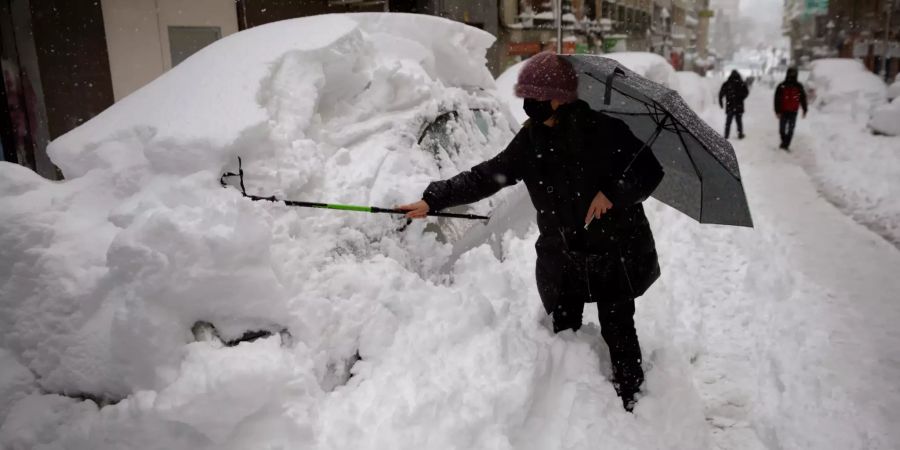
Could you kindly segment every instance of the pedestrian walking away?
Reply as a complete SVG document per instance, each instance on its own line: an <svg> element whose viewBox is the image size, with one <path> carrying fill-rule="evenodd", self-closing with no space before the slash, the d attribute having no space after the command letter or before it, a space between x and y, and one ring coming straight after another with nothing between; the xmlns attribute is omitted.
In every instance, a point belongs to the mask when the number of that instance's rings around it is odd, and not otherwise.
<svg viewBox="0 0 900 450"><path fill-rule="evenodd" d="M725 107L726 115L726 120L724 136L727 140L730 134L731 124L733 120L736 122L739 140L745 137L743 129L742 116L744 112L744 102L749 93L748 87L737 71L733 70L729 77L720 89L718 99L720 107ZM723 106L723 99L726 101Z"/></svg>
<svg viewBox="0 0 900 450"><path fill-rule="evenodd" d="M594 110L577 96L578 78L571 64L554 53L544 52L531 58L519 74L515 90L517 96L524 98L524 108L529 118L507 147L495 157L449 179L429 183L420 201L397 207L408 212L408 217L421 218L433 211L478 201L520 181L524 182L536 211L540 235L536 243L536 279L539 294L545 310L551 316L554 331L577 330L582 326L582 312L585 303L597 302L602 336L608 345L614 372L613 382L626 410L632 411L644 377L641 352L634 324L634 302L661 275L654 240L641 203L653 192L663 178L663 169L647 146L635 136L623 121Z"/></svg>
<svg viewBox="0 0 900 450"><path fill-rule="evenodd" d="M788 151L791 143L797 119L798 111L802 108L804 118L806 117L807 111L807 101L806 92L803 86L798 80L798 72L796 68L789 68L786 74L785 80L777 86L774 96L774 107L776 115L779 120L779 131L781 143L779 148Z"/></svg>

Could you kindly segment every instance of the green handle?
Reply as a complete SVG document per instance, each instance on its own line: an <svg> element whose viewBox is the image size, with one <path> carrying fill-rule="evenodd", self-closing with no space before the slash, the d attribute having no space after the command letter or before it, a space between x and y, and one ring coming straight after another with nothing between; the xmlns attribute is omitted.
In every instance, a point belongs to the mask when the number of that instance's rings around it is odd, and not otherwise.
<svg viewBox="0 0 900 450"><path fill-rule="evenodd" d="M353 211L364 212L372 212L372 208L367 206L346 205L338 204L327 204L326 207L330 209L341 210Z"/></svg>

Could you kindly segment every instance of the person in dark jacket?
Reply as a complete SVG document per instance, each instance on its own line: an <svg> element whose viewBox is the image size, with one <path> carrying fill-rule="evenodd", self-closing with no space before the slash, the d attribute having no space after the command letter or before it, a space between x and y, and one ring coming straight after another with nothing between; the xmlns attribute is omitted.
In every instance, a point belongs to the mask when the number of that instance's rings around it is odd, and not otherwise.
<svg viewBox="0 0 900 450"><path fill-rule="evenodd" d="M641 203L653 192L663 178L663 170L650 149L635 137L624 122L593 110L583 101L577 99L577 76L570 64L553 53L545 52L532 57L520 72L515 89L516 95L524 98L524 109L530 118L504 150L494 157L449 179L430 183L418 202L401 206L413 218L424 217L428 212L478 201L520 181L524 182L537 212L538 229L536 276L538 291L546 312L552 316L554 332L581 328L584 303L597 302L602 336L608 345L614 370L614 385L627 410L631 411L643 380L641 353L633 320L635 298L643 294L661 274L652 233Z"/></svg>
<svg viewBox="0 0 900 450"><path fill-rule="evenodd" d="M747 97L749 93L748 87L742 79L739 73L734 69L729 77L720 89L718 99L720 107L723 107L723 98L725 101L726 117L726 121L724 137L727 139L730 134L732 119L736 122L738 133L738 138L742 140L745 136L743 131L742 116L744 112L744 101Z"/></svg>
<svg viewBox="0 0 900 450"><path fill-rule="evenodd" d="M785 80L776 87L774 98L774 107L776 115L779 120L779 132L781 141L780 148L788 152L791 143L797 118L798 112L801 107L805 119L807 112L807 101L806 92L803 86L798 80L798 72L796 68L789 68L786 74Z"/></svg>

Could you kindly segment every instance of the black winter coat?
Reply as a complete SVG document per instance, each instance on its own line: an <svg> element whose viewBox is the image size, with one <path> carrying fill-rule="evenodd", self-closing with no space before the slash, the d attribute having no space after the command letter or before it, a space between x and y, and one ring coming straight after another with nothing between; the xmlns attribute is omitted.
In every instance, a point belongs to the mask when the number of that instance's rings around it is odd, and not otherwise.
<svg viewBox="0 0 900 450"><path fill-rule="evenodd" d="M641 204L662 181L663 170L650 149L634 136L624 122L592 110L583 100L559 107L556 127L526 123L505 150L493 158L449 179L431 183L422 195L432 210L475 202L523 179L536 210L540 236L537 242L537 283L547 313L564 301L613 302L633 299L643 294L660 275L654 240ZM584 218L597 191L603 192L614 206L584 230Z"/></svg>
<svg viewBox="0 0 900 450"><path fill-rule="evenodd" d="M749 94L748 87L738 74L733 74L721 87L719 94L719 103L721 108L724 99L727 114L743 114L744 110L744 101Z"/></svg>

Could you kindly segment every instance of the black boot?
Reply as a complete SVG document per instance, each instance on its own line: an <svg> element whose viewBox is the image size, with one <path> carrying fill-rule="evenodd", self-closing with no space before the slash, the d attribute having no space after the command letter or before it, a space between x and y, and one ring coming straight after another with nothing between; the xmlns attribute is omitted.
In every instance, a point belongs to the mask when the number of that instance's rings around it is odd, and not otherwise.
<svg viewBox="0 0 900 450"><path fill-rule="evenodd" d="M640 364L640 360L636 360L636 364L624 364L621 360L617 365L619 366L614 368L614 374L615 378L613 384L617 394L622 400L624 409L629 412L632 412L640 392L640 387L644 380L643 371Z"/></svg>

